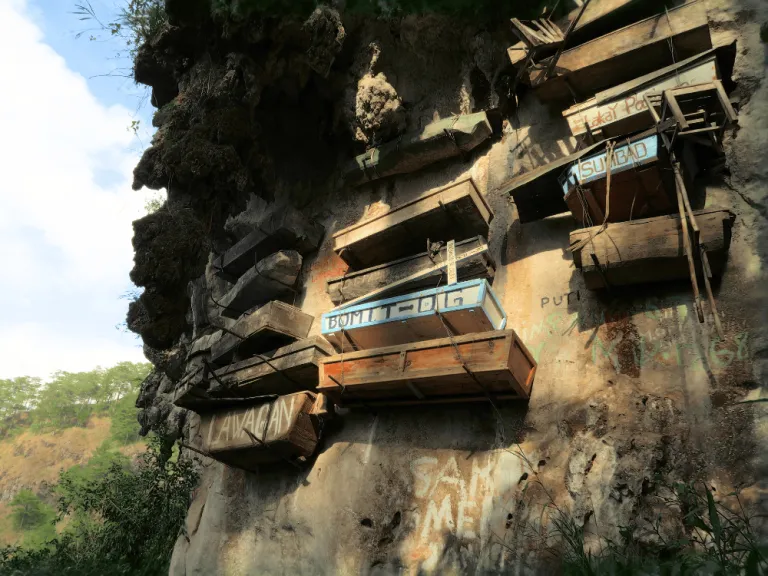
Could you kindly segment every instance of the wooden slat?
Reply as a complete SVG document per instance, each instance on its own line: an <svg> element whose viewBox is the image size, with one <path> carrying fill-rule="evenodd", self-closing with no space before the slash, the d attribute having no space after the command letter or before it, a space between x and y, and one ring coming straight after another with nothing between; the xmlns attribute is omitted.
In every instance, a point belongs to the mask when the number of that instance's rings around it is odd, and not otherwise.
<svg viewBox="0 0 768 576"><path fill-rule="evenodd" d="M219 366L223 366L231 361L236 354L239 359L245 359L256 353L264 353L303 338L307 337L314 318L299 309L279 301L273 301L263 306L254 312L240 319L211 349L211 362Z"/></svg>
<svg viewBox="0 0 768 576"><path fill-rule="evenodd" d="M602 266L602 270L611 286L618 286L689 278L689 267L683 243L680 215L668 215L628 222L610 224L605 231L595 236L579 250L573 252L574 264L582 271L587 289L604 289L605 283L600 273L592 263L591 255L595 254ZM730 243L732 226L735 216L730 211L719 209L707 209L694 212L701 232L700 242L707 252L712 273L719 276L724 268ZM570 236L571 246L595 234L599 227L575 230Z"/></svg>
<svg viewBox="0 0 768 576"><path fill-rule="evenodd" d="M446 246L433 256L426 252L348 274L327 281L327 291L334 304L338 305L374 292L376 298L393 296L435 286L437 279L444 273L443 269L419 275L423 271L434 269L436 265L447 261ZM465 260L459 260L457 267L457 272L460 280L484 278L490 281L494 277L495 265L488 251L485 239L479 236L456 243L456 253L459 258L468 251L485 248L482 253Z"/></svg>
<svg viewBox="0 0 768 576"><path fill-rule="evenodd" d="M316 416L310 415L317 396L309 391L279 397L273 401L256 403L251 406L204 414L201 417L200 431L205 451L212 457L231 466L257 472L258 465L286 460L292 461L298 457L310 457L314 452L319 439L319 426ZM246 431L250 432L258 439L255 443Z"/></svg>
<svg viewBox="0 0 768 576"><path fill-rule="evenodd" d="M578 97L588 97L599 91L673 63L673 57L667 40L672 42L675 59L685 59L712 47L705 7L701 0L693 0L683 5L611 33L563 52L557 62L556 74L536 89L537 96L543 101L573 99L572 89ZM545 71L531 73L531 82L535 85Z"/></svg>
<svg viewBox="0 0 768 576"><path fill-rule="evenodd" d="M333 348L323 337L312 337L289 345L256 357L232 364L215 372L216 379L209 394L213 397L243 397L274 394L280 395L305 390L312 390L317 386L318 366L321 359L336 354Z"/></svg>
<svg viewBox="0 0 768 576"><path fill-rule="evenodd" d="M223 278L233 283L256 263L255 262L280 250L286 249L295 250L303 256L317 249L322 239L324 232L323 226L309 219L297 210L287 207L273 213L261 223L260 227L234 245L221 256L215 259L213 264L215 272Z"/></svg>
<svg viewBox="0 0 768 576"><path fill-rule="evenodd" d="M333 235L334 249L344 261L356 268L369 267L421 252L425 249L427 240L436 241L460 240L479 235L486 237L493 213L470 177L426 193L385 213L363 221L339 231Z"/></svg>
<svg viewBox="0 0 768 576"><path fill-rule="evenodd" d="M518 398L529 398L536 366L532 356L513 330L480 333L358 352L331 357L321 362L319 391L327 394L338 403L348 402L374 404L379 401L389 402L393 400L419 401L460 397L474 397L487 394L516 394ZM409 384L416 387L423 398L415 398Z"/></svg>

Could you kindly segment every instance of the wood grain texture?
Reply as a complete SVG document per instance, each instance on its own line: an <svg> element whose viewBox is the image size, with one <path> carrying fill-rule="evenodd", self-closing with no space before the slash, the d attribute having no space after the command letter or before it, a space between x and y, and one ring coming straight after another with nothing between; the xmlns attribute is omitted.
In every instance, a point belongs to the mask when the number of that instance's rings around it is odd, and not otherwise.
<svg viewBox="0 0 768 576"><path fill-rule="evenodd" d="M258 471L258 465L303 457L308 458L314 453L319 439L319 422L311 413L316 397L314 393L302 392L279 397L274 401L255 403L249 406L205 414L201 416L200 430L204 448L213 458L231 466L251 471ZM253 441L243 428L253 433L263 444Z"/></svg>
<svg viewBox="0 0 768 576"><path fill-rule="evenodd" d="M233 360L249 358L253 353L264 353L308 336L314 317L303 312L299 309L279 301L271 301L254 312L238 320L229 333L225 333L211 348L211 362L221 367Z"/></svg>
<svg viewBox="0 0 768 576"><path fill-rule="evenodd" d="M312 337L291 344L265 354L232 364L215 372L216 378L209 394L213 397L219 396L228 397L242 397L275 394L285 394L306 390L314 390L318 381L318 365L322 359L335 354L333 347L323 337Z"/></svg>
<svg viewBox="0 0 768 576"><path fill-rule="evenodd" d="M435 241L462 240L479 235L487 237L489 226L493 216L490 208L470 177L455 183L424 193L415 199L394 208L383 214L338 231L333 235L335 252L353 268L370 267L418 253L425 249L427 240Z"/></svg>
<svg viewBox="0 0 768 576"><path fill-rule="evenodd" d="M443 399L454 397L475 397L489 393L511 395L521 398L529 398L536 366L532 356L513 330L505 330L471 334L452 338L445 338L410 344L355 352L331 357L321 361L318 391L325 393L337 403L373 403L393 400L416 401Z"/></svg>
<svg viewBox="0 0 768 576"><path fill-rule="evenodd" d="M684 249L682 229L679 215L669 215L622 223L610 224L606 230L596 236L581 249L573 252L574 265L582 271L588 289L605 288L603 274L611 286L616 286L683 279L689 276L688 263ZM712 208L694 212L701 233L701 243L707 253L713 275L720 275L724 268L730 243L732 226L736 215L727 210ZM570 236L571 246L595 233L599 227L594 227L573 231ZM602 269L602 275L593 263L592 254L596 255Z"/></svg>
<svg viewBox="0 0 768 576"><path fill-rule="evenodd" d="M214 269L218 275L230 282L234 283L259 260L280 250L294 250L303 256L317 249L324 234L324 228L295 209L287 208L277 211L260 224L259 228L238 242L221 256L214 260Z"/></svg>
<svg viewBox="0 0 768 576"><path fill-rule="evenodd" d="M597 92L712 48L705 5L701 0L692 0L676 8L636 23L565 51L561 55L556 67L556 75L545 82L536 89L537 97L543 101L572 100L572 90L578 98L590 97ZM534 72L531 76L532 83L536 81L542 72ZM674 50L670 50L670 41Z"/></svg>
<svg viewBox="0 0 768 576"><path fill-rule="evenodd" d="M369 293L375 290L383 288L446 260L446 247L443 247L438 254L431 255L426 252L344 275L327 281L327 291L333 303L337 305ZM458 263L457 272L460 280L484 278L491 282L495 272L495 265L488 251ZM438 279L445 271L441 270L413 281L402 284L396 290L380 293L376 298L394 296L433 287ZM486 244L485 238L479 236L455 243L457 257Z"/></svg>

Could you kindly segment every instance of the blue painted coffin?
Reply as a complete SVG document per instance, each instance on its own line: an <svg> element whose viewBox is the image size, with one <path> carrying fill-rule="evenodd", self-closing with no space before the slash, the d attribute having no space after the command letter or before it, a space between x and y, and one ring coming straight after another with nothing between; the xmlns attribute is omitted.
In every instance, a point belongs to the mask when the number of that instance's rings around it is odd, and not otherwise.
<svg viewBox="0 0 768 576"><path fill-rule="evenodd" d="M456 335L504 329L506 325L506 315L498 299L485 279L477 279L455 284L362 304L322 315L322 334L341 351L348 350L376 348Z"/></svg>
<svg viewBox="0 0 768 576"><path fill-rule="evenodd" d="M611 167L612 175L616 174L654 162L658 159L658 136L654 134L637 141L621 145L617 142L613 155ZM568 193L571 187L577 184L584 185L607 177L606 150L573 163L561 181L564 195Z"/></svg>

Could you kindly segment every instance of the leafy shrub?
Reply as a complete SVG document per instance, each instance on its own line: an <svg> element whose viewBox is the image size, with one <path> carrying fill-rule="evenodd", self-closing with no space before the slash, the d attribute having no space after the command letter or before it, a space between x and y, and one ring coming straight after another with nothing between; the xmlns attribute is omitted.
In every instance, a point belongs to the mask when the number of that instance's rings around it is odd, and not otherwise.
<svg viewBox="0 0 768 576"><path fill-rule="evenodd" d="M42 575L78 575L126 574L148 576L167 574L171 553L185 518L191 492L199 478L191 461L170 460L173 442L164 436L153 436L141 461L135 470L119 461L111 462L103 474L94 473L98 466L86 474L68 472L63 475L56 490L58 497L58 517L72 519L67 528L58 538L49 542L47 548L10 547L0 551L0 576L29 574Z"/></svg>

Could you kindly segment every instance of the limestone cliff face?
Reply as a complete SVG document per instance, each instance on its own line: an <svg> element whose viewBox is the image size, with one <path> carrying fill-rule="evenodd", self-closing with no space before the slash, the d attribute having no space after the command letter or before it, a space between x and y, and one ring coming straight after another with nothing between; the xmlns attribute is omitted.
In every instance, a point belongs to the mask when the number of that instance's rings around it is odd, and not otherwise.
<svg viewBox="0 0 768 576"><path fill-rule="evenodd" d="M231 323L217 304L230 286L212 274L211 262L271 212L290 206L322 225L327 233L318 253L305 257L294 304L317 318L311 334L319 334L319 315L333 307L324 282L347 268L331 249L330 233L469 173L495 211L489 242L498 269L493 286L514 328L539 361L530 403L348 412L328 430L315 459L301 472L275 465L254 475L208 460L172 565L173 574L299 574L540 572L547 569L548 503L567 509L594 533L615 538L619 527L634 522L643 543L657 545L655 518L663 512L662 536L673 538L682 530L681 518L659 504L667 482L702 479L721 492L746 485L753 502L760 502L766 479L764 404L739 402L763 397L766 380L768 196L768 86L759 27L768 17L768 7L757 0L708 0L713 42L739 41L734 78L741 98L740 129L726 140L730 176L702 184L697 203L727 207L737 214L728 266L716 292L727 335L722 341L695 320L687 282L604 294L587 291L566 250L574 222L569 214L520 225L514 205L498 189L510 177L564 156L577 148L562 117L525 93L515 114L504 120L503 135L464 158L404 176L346 189L338 176L342 164L369 147L449 115L497 107L504 115L510 77L505 50L512 41L503 14L495 25L474 25L432 15L378 20L326 6L300 16L265 18L227 9L232 3L167 1L169 26L139 51L135 66L136 80L152 86L157 132L135 171L135 187L167 188L169 201L160 211L135 222L136 265L130 277L146 291L129 309L128 324L144 338L146 353L156 367L138 397L144 431L167 422L190 445L199 441L199 417L169 403L173 390Z"/></svg>

